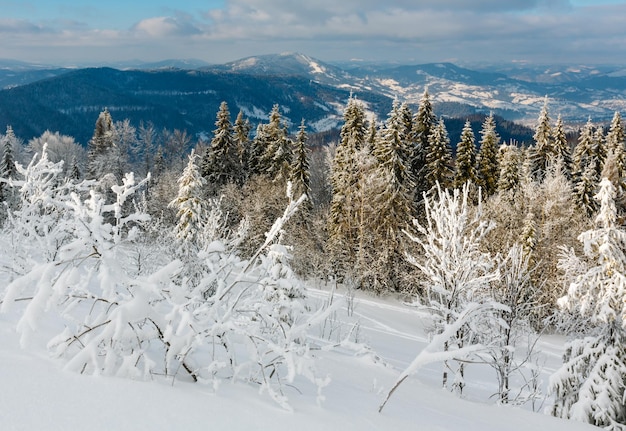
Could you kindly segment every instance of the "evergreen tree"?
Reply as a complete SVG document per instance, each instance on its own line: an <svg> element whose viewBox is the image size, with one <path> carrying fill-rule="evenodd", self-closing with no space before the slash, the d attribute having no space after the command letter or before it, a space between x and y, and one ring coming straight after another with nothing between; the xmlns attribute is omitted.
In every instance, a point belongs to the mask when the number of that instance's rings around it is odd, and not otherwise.
<svg viewBox="0 0 626 431"><path fill-rule="evenodd" d="M499 171L498 150L500 138L496 131L496 126L493 114L490 114L484 121L480 132L481 136L480 149L477 158L477 165L478 185L482 188L483 196L487 197L495 193L498 183Z"/></svg>
<svg viewBox="0 0 626 431"><path fill-rule="evenodd" d="M613 154L618 170L619 176L622 177L626 176L626 138L620 113L616 111L614 114L606 140L607 152Z"/></svg>
<svg viewBox="0 0 626 431"><path fill-rule="evenodd" d="M586 260L582 261L571 251L565 252L559 263L560 267L571 280L567 295L559 300L559 305L570 310L575 310L597 328L596 335L573 341L567 347L562 368L551 378L550 389L556 395L552 413L556 416L587 422L610 430L620 430L626 428L626 381L624 377L626 373L626 243L626 232L616 225L615 188L608 179L603 179L595 199L599 202L600 209L596 221L597 228L582 233L578 238L582 242Z"/></svg>
<svg viewBox="0 0 626 431"><path fill-rule="evenodd" d="M241 154L236 145L232 127L227 103L223 101L220 105L215 124L216 128L213 133L213 137L209 146L205 152L202 161L202 174L207 180L210 185L215 188L219 188L231 182L239 184L243 183L243 172L241 164Z"/></svg>
<svg viewBox="0 0 626 431"><path fill-rule="evenodd" d="M270 114L269 123L258 128L257 132L251 153L252 172L264 175L274 181L282 181L286 182L289 178L290 168L293 156L293 143L288 137L285 128L281 123L281 117L278 104L274 106Z"/></svg>
<svg viewBox="0 0 626 431"><path fill-rule="evenodd" d="M377 162L374 181L382 185L382 190L372 197L375 213L373 214L376 239L374 243L377 248L378 261L374 264L378 269L372 288L377 292L388 291L398 291L401 286L402 266L404 259L402 246L403 240L402 231L409 227L409 222L415 216L414 197L414 181L409 168L410 161L408 144L402 140L402 121L396 104L391 111L379 138L376 143L372 153Z"/></svg>
<svg viewBox="0 0 626 431"><path fill-rule="evenodd" d="M441 118L438 123L433 129L429 137L428 152L426 156L426 169L424 173L429 189L439 183L442 188L446 189L451 187L454 173L452 162L452 153L448 136L444 121Z"/></svg>
<svg viewBox="0 0 626 431"><path fill-rule="evenodd" d="M93 136L88 145L88 154L87 177L90 179L99 179L109 173L115 173L118 167L115 163L115 159L113 153L114 146L113 135L113 120L109 111L106 109L100 113L96 122Z"/></svg>
<svg viewBox="0 0 626 431"><path fill-rule="evenodd" d="M178 221L175 230L175 236L181 243L181 248L193 252L198 252L206 215L205 203L202 197L202 190L205 180L201 174L196 161L198 157L192 149L187 165L178 181L179 187L177 197L168 205L176 209Z"/></svg>
<svg viewBox="0 0 626 431"><path fill-rule="evenodd" d="M354 200L360 193L359 187L362 184L358 152L366 146L367 128L363 104L351 96L344 111L344 122L340 134L341 138L332 162L331 176L332 196L328 225L330 251L337 268L334 270L338 273L345 273L349 261L354 261L357 251L358 238L357 231L358 210Z"/></svg>
<svg viewBox="0 0 626 431"><path fill-rule="evenodd" d="M503 145L500 150L500 172L498 180L498 190L512 199L515 194L520 183L520 156L518 148L513 143L508 145Z"/></svg>
<svg viewBox="0 0 626 431"><path fill-rule="evenodd" d="M535 132L533 137L535 142L532 148L532 154L533 176L540 180L545 176L545 171L555 154L552 141L552 133L550 124L550 120L547 107L548 101L547 97L546 97L535 128Z"/></svg>
<svg viewBox="0 0 626 431"><path fill-rule="evenodd" d="M15 163L14 145L17 140L12 128L9 124L6 129L6 134L2 137L1 144L3 152L0 164L0 177L7 178L15 178L17 171Z"/></svg>
<svg viewBox="0 0 626 431"><path fill-rule="evenodd" d="M454 181L454 187L460 188L467 182L476 183L476 152L475 137L471 125L468 119L465 124L461 134L460 141L457 145L456 156L456 171Z"/></svg>
<svg viewBox="0 0 626 431"><path fill-rule="evenodd" d="M559 114L556 124L552 131L553 152L556 160L561 160L561 164L564 174L569 178L571 174L571 167L572 163L570 147L567 138L561 116Z"/></svg>
<svg viewBox="0 0 626 431"><path fill-rule="evenodd" d="M310 206L310 184L309 161L309 152L307 146L307 142L308 138L304 119L302 119L295 143L295 155L292 167L290 179L292 183L293 190L293 194L296 198L303 194L307 195L307 200Z"/></svg>
<svg viewBox="0 0 626 431"><path fill-rule="evenodd" d="M251 126L248 119L244 119L242 111L239 111L234 126L234 136L237 152L239 155L239 161L243 171L244 180L248 173L249 163L250 141L249 137Z"/></svg>
<svg viewBox="0 0 626 431"><path fill-rule="evenodd" d="M434 113L429 94L426 88L419 103L418 109L413 122L413 133L410 166L411 173L416 182L416 199L422 199L422 192L429 190L428 184L424 177L424 171L426 164L426 158L428 153L429 137L437 123L437 119Z"/></svg>
<svg viewBox="0 0 626 431"><path fill-rule="evenodd" d="M602 128L598 128L595 132L590 117L580 133L578 145L574 148L572 173L574 186L574 198L578 206L582 209L589 215L593 214L597 208L594 198L606 156L606 152Z"/></svg>

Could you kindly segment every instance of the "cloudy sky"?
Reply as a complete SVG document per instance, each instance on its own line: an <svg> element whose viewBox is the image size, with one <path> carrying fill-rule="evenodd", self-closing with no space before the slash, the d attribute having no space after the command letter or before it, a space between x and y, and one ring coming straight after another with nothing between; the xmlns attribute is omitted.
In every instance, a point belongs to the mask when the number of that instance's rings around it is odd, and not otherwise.
<svg viewBox="0 0 626 431"><path fill-rule="evenodd" d="M507 62L613 64L626 62L626 1L600 0L179 0L0 0L0 58L55 64L96 64L137 59L147 61L177 58L195 58L214 63L227 62L251 55L298 51L325 61L358 60L409 63L451 61L463 64L478 62Z"/></svg>

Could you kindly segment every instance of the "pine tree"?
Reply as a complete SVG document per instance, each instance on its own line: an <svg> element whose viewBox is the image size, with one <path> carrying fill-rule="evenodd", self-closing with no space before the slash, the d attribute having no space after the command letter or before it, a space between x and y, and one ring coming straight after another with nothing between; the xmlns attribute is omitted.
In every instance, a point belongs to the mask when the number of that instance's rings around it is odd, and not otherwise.
<svg viewBox="0 0 626 431"><path fill-rule="evenodd" d="M533 176L540 180L545 176L545 171L552 160L555 154L552 141L552 133L550 124L550 120L548 112L548 100L546 95L546 97L535 128L535 132L533 137L535 142L532 148L532 154Z"/></svg>
<svg viewBox="0 0 626 431"><path fill-rule="evenodd" d="M243 171L243 175L244 179L248 175L250 146L250 141L249 137L251 126L248 119L244 119L242 111L239 111L234 126L234 137L237 151L239 155L239 161Z"/></svg>
<svg viewBox="0 0 626 431"><path fill-rule="evenodd" d="M452 161L452 153L448 136L444 121L441 118L438 123L433 129L429 137L428 152L426 155L426 168L424 175L429 189L435 186L438 182L442 188L446 189L452 186L452 181L454 173Z"/></svg>
<svg viewBox="0 0 626 431"><path fill-rule="evenodd" d="M582 130L579 137L578 143L574 150L572 168L572 173L574 188L574 197L577 204L586 214L590 215L594 213L597 208L593 196L595 195L606 155L601 127L595 133L590 117Z"/></svg>
<svg viewBox="0 0 626 431"><path fill-rule="evenodd" d="M593 164L589 164L578 178L574 186L573 195L574 193L574 201L578 206L586 215L591 216L597 209L596 203L593 197L595 195L598 183L598 177L595 168Z"/></svg>
<svg viewBox="0 0 626 431"><path fill-rule="evenodd" d="M559 300L560 306L577 312L590 320L591 324L597 327L597 335L575 340L567 346L562 368L551 377L550 388L555 396L553 415L585 422L613 431L626 428L626 381L623 377L626 373L626 252L626 232L616 225L615 188L608 179L603 179L595 199L599 202L600 209L596 221L597 228L582 233L578 238L583 244L586 261L579 260L571 250L564 252L559 266L571 280L567 295Z"/></svg>
<svg viewBox="0 0 626 431"><path fill-rule="evenodd" d="M471 125L468 119L465 124L461 134L460 141L457 145L456 156L456 171L454 181L454 187L461 188L466 182L475 183L476 181L476 150L475 137Z"/></svg>
<svg viewBox="0 0 626 431"><path fill-rule="evenodd" d="M114 147L113 134L113 120L109 111L106 109L100 113L96 122L93 136L88 145L88 154L87 177L90 179L98 179L109 173L115 172L117 168L112 153Z"/></svg>
<svg viewBox="0 0 626 431"><path fill-rule="evenodd" d="M251 167L254 172L265 176L273 181L281 181L286 182L289 178L290 168L293 156L293 143L288 137L284 126L281 124L282 120L278 105L274 105L270 115L269 123L258 128L257 132L251 153Z"/></svg>
<svg viewBox="0 0 626 431"><path fill-rule="evenodd" d="M1 141L3 153L1 162L0 163L0 177L7 178L15 178L17 171L15 164L14 146L17 139L13 131L12 127L8 125L4 136Z"/></svg>
<svg viewBox="0 0 626 431"><path fill-rule="evenodd" d="M309 161L309 151L307 147L307 143L308 137L306 131L306 127L304 119L302 119L296 139L295 144L295 156L291 171L290 179L292 183L293 193L297 198L303 194L307 195L307 202L310 202L310 184Z"/></svg>
<svg viewBox="0 0 626 431"><path fill-rule="evenodd" d="M331 177L332 195L328 225L330 251L336 265L335 272L344 273L350 261L354 261L357 251L358 243L357 230L358 210L354 200L360 193L359 187L362 183L358 153L366 146L367 129L364 105L351 96L343 113L344 121L340 134L341 139L332 162Z"/></svg>
<svg viewBox="0 0 626 431"><path fill-rule="evenodd" d="M497 134L495 120L491 113L484 121L482 126L480 148L477 158L477 183L482 188L483 196L488 197L495 193L498 183L499 171L498 150L500 138Z"/></svg>
<svg viewBox="0 0 626 431"><path fill-rule="evenodd" d="M175 236L181 243L181 248L197 251L201 240L206 215L205 202L202 196L202 191L205 181L197 165L198 156L192 151L187 165L178 181L179 187L177 196L174 200L170 202L169 206L176 209L178 221L175 230Z"/></svg>
<svg viewBox="0 0 626 431"><path fill-rule="evenodd" d="M202 174L211 186L217 189L231 182L238 184L242 184L243 180L243 170L241 164L241 154L236 145L230 118L230 114L227 103L223 101L220 105L215 124L216 128L213 133L213 137L209 146L204 153L201 166Z"/></svg>
<svg viewBox="0 0 626 431"><path fill-rule="evenodd" d="M513 143L508 145L502 145L500 152L500 172L498 180L498 190L503 193L506 194L509 199L513 199L520 183L520 157L519 150Z"/></svg>
<svg viewBox="0 0 626 431"><path fill-rule="evenodd" d="M413 122L413 133L411 153L410 169L412 176L416 181L416 189L415 196L418 200L422 198L422 192L426 191L430 188L424 177L424 171L426 164L426 158L429 151L429 137L437 123L437 118L433 111L433 108L430 100L430 96L427 89L425 89L419 104L418 109Z"/></svg>
<svg viewBox="0 0 626 431"><path fill-rule="evenodd" d="M379 138L376 143L372 153L377 162L377 167L374 173L375 177L372 181L382 184L383 189L372 198L372 206L376 213L372 215L376 232L376 238L375 242L379 258L375 264L379 270L375 279L373 289L378 292L387 291L396 291L400 289L401 267L404 261L402 246L403 239L402 230L409 227L409 222L415 216L414 197L414 181L409 168L410 164L409 149L408 143L402 140L402 123L397 103L392 109Z"/></svg>
<svg viewBox="0 0 626 431"><path fill-rule="evenodd" d="M559 114L556 124L552 131L553 152L556 160L560 160L564 175L569 178L571 175L571 167L572 163L570 147L567 138L561 116Z"/></svg>
<svg viewBox="0 0 626 431"><path fill-rule="evenodd" d="M614 159L617 165L619 176L622 177L626 176L626 137L620 113L616 111L614 114L606 140L607 152L614 154Z"/></svg>

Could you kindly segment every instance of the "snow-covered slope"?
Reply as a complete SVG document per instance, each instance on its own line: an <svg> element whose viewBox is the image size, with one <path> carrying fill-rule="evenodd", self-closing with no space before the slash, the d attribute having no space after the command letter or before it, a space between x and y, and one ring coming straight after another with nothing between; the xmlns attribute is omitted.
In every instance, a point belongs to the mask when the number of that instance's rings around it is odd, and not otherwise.
<svg viewBox="0 0 626 431"><path fill-rule="evenodd" d="M530 411L530 407L495 407L489 398L494 378L489 369L469 367L467 399L461 399L438 388L441 366L433 363L405 382L394 394L382 413L377 413L378 405L394 380L426 343L423 327L424 315L392 298L382 299L359 295L354 301L354 315L348 316L344 308L337 312L335 325L320 332L320 344L348 337L367 344L371 349L352 350L347 346L331 351L319 351L318 371L329 375L333 381L324 391L325 401L318 405L310 387L300 386L288 393L294 412L285 412L266 397L259 397L256 388L240 384L223 383L215 393L206 386L154 376L153 381L135 381L110 377L85 376L64 371L62 362L49 358L45 350L46 326L24 348L20 347L14 325L15 314L0 314L0 427L3 431L58 430L188 430L312 430L454 430L473 431L500 430L517 431L538 429L556 431L592 430L597 428ZM545 364L543 381L560 361L562 339L543 339L540 350ZM321 288L309 290L309 295L319 299L327 298L329 292ZM337 322L343 318L354 323L342 325ZM345 298L337 294L334 300L347 302Z"/></svg>

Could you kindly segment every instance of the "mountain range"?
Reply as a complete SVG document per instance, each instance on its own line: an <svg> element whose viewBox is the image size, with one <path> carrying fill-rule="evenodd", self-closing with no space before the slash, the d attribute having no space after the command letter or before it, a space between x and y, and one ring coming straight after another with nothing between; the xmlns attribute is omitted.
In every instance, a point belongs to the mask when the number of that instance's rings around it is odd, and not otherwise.
<svg viewBox="0 0 626 431"><path fill-rule="evenodd" d="M219 103L227 101L233 118L241 110L253 125L266 121L274 104L278 104L288 126L293 132L304 118L310 132L323 132L341 127L344 106L350 94L362 100L371 118L383 121L390 110L394 99L407 102L415 110L425 90L431 95L436 114L456 123L449 131L454 142L465 118L472 118L479 125L481 116L493 112L501 122L509 121L532 127L546 98L552 118L561 115L568 126L574 130L590 118L595 122L608 122L615 111L626 108L626 69L615 66L590 67L586 66L480 65L470 68L448 63L436 63L415 65L343 63L329 64L298 52L250 57L224 64L212 65L196 60L170 60L157 63L128 63L104 67L66 68L0 60L0 130L10 124L20 137L27 140L49 130L73 136L81 143L86 143L91 136L98 113L107 107L115 120L129 119L134 123L150 121L158 128L183 129L196 136L211 136ZM503 139L528 140L532 130L520 126L516 133L501 133Z"/></svg>

